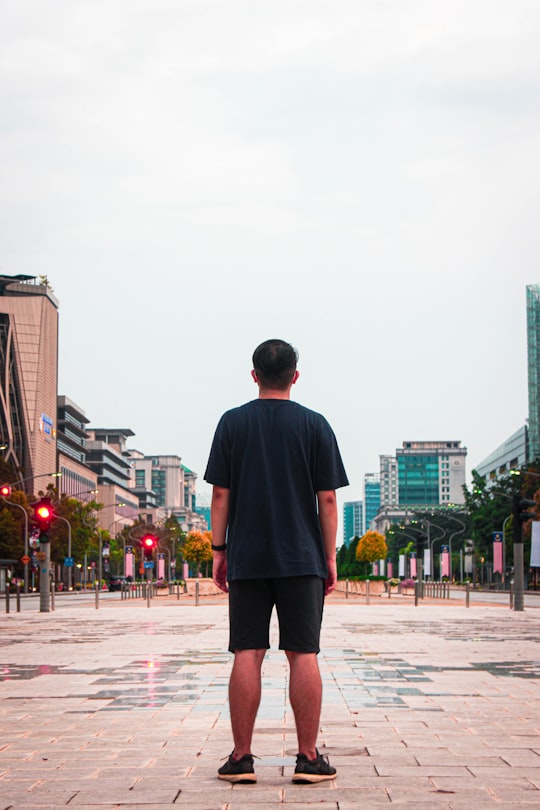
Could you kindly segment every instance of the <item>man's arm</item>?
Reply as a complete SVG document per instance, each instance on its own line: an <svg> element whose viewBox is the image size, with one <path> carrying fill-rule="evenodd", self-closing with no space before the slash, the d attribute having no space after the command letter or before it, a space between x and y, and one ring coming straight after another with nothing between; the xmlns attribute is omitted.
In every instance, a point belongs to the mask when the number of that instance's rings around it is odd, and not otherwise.
<svg viewBox="0 0 540 810"><path fill-rule="evenodd" d="M216 546L226 545L229 506L229 490L225 488L214 485L212 494L211 509L212 544ZM224 592L228 592L227 579L227 560L226 551L213 552L213 580L216 586Z"/></svg>
<svg viewBox="0 0 540 810"><path fill-rule="evenodd" d="M326 581L325 594L328 594L335 589L337 581L336 550L337 520L338 522L337 502L335 490L317 492L319 519L324 543L325 553L328 570L328 577Z"/></svg>

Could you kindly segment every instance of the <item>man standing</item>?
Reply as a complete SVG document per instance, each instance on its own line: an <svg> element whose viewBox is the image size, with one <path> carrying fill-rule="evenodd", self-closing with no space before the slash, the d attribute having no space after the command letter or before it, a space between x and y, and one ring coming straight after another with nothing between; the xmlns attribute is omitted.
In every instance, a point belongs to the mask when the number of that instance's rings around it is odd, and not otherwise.
<svg viewBox="0 0 540 810"><path fill-rule="evenodd" d="M296 349L282 340L267 340L254 351L252 376L260 391L257 399L224 413L217 427L204 479L213 485L211 516L213 540L213 576L215 584L229 595L230 638L228 647L235 657L229 685L229 699L234 748L226 763L218 771L218 777L233 782L255 782L251 741L261 694L261 668L269 642L269 628L272 609L276 605L280 631L279 647L285 651L290 669L289 696L295 719L299 750L293 782L310 783L336 778L336 771L316 749L322 699L322 684L317 660L324 599L336 586L336 548L337 510L335 489L348 483L334 434L324 417L290 400L290 390L298 378Z"/></svg>

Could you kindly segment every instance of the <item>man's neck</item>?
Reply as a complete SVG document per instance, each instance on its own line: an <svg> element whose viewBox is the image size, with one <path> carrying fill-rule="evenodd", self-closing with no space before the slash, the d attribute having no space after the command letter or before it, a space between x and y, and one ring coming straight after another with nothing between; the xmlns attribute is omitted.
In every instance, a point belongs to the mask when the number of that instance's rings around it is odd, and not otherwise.
<svg viewBox="0 0 540 810"><path fill-rule="evenodd" d="M258 399L269 399L290 400L290 386L288 389L284 390L264 388L259 388L259 392Z"/></svg>

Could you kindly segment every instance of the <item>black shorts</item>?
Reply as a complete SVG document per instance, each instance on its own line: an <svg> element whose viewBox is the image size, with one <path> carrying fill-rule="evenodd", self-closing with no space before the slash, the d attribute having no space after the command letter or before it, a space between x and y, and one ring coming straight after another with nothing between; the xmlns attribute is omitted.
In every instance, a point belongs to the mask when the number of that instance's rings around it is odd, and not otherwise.
<svg viewBox="0 0 540 810"><path fill-rule="evenodd" d="M324 601L325 581L318 576L300 576L293 577L266 579L236 580L229 582L229 607L230 629L229 650L268 649L270 645L269 640L269 628L272 611L275 604L278 617L280 633L279 648L284 650L307 653L318 653Z"/></svg>

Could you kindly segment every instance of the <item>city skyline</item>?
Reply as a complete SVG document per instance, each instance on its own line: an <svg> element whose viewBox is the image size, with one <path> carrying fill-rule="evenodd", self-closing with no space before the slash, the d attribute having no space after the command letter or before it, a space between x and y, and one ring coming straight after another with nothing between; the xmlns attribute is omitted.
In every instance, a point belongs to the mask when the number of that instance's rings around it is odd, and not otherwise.
<svg viewBox="0 0 540 810"><path fill-rule="evenodd" d="M539 261L535 202L539 177L538 14L528 3L459 1L444 9L422 0L393 4L217 2L184 6L175 2L39 3L8 3L0 38L4 59L0 79L4 115L1 208L3 230L2 273L46 274L60 303L59 392L82 406L93 425L124 425L134 430L133 446L149 454L176 453L198 474L199 493L213 432L221 412L257 395L249 376L251 352L260 341L275 336L290 340L299 350L301 375L292 397L327 416L336 433L351 484L339 497L348 501L361 499L364 474L378 471L378 459L408 440L458 440L468 448L467 473L524 423L528 413L525 285L535 284Z"/></svg>

